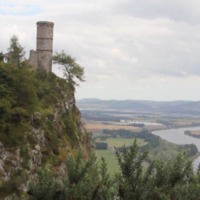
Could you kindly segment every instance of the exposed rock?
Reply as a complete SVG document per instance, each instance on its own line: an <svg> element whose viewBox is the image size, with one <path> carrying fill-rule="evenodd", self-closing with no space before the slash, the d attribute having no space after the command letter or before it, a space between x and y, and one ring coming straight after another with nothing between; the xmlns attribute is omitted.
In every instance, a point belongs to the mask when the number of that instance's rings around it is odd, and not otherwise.
<svg viewBox="0 0 200 200"><path fill-rule="evenodd" d="M71 154L73 148L68 142L64 142L61 140L65 140L63 134L63 127L61 119L62 112L58 109L55 109L54 119L53 123L54 127L53 126L54 131L52 133L48 133L42 129L43 123L39 128L35 128L34 120L41 120L42 116L39 112L34 113L32 125L33 123L34 127L30 125L29 130L24 133L25 138L31 137L34 143L30 143L27 138L27 144L22 147L7 147L2 143L0 141L0 182L2 183L12 181L12 180L16 173L22 173L23 176L22 181L18 182L19 186L18 186L21 191L26 192L28 188L29 182L31 177L35 176L39 167L46 165L44 164L50 162L49 158L57 160L57 164L52 163L51 159L51 165L57 168L56 173L62 177L65 173L65 161L68 154ZM87 152L92 146L91 137L86 131L81 122L80 113L76 111L76 116L77 120L75 124L76 124L76 128L82 135L77 134L74 138L74 143L78 147L82 146L84 148L89 149L85 151ZM51 137L58 141L60 144L64 145L61 150L55 142ZM51 135L53 133L56 135Z"/></svg>

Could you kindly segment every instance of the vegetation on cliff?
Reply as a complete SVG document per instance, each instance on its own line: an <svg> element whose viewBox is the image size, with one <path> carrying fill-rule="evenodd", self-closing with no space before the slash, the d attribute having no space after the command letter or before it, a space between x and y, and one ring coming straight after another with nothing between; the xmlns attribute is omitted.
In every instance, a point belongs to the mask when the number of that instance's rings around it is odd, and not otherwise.
<svg viewBox="0 0 200 200"><path fill-rule="evenodd" d="M62 176L65 170L64 162L69 155L73 155L77 149L82 149L83 153L86 158L91 148L91 139L89 135L82 124L80 113L76 106L74 96L75 86L72 88L73 83L67 81L67 77L61 78L52 73L48 73L41 69L34 69L22 60L22 55L23 49L19 44L15 36L11 40L11 44L9 51L8 58L6 63L1 60L0 65L0 164L0 198L15 193L19 195L26 190L30 178L36 174L38 168L47 164L58 174Z"/></svg>
<svg viewBox="0 0 200 200"><path fill-rule="evenodd" d="M34 70L25 64L20 67L14 66L11 64L0 63L0 87L1 91L0 96L0 138L2 143L6 145L13 146L22 144L26 138L24 138L24 130L28 131L29 127L42 128L48 136L49 142L53 142L56 143L55 139L50 137L58 137L65 136L68 141L74 146L81 134L79 128L81 125L80 114L75 105L74 97L67 98L69 91L68 85L64 79L59 78L52 73L47 73L42 70ZM33 142L31 135L28 139ZM49 145L53 148L54 145ZM54 136L51 134L54 133Z"/></svg>

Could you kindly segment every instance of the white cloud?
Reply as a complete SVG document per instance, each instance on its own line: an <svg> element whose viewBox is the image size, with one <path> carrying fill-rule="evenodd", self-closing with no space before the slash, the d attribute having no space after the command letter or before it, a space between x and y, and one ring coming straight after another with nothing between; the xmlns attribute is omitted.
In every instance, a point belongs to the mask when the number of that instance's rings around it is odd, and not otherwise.
<svg viewBox="0 0 200 200"><path fill-rule="evenodd" d="M115 6L116 10L115 10L117 13L125 15L129 15L140 18L149 18L153 19L158 18L166 18L171 19L177 21L185 21L189 23L199 23L198 19L200 16L199 10L200 8L200 2L196 0L165 0L144 0L140 1L134 0L124 0L119 4Z"/></svg>

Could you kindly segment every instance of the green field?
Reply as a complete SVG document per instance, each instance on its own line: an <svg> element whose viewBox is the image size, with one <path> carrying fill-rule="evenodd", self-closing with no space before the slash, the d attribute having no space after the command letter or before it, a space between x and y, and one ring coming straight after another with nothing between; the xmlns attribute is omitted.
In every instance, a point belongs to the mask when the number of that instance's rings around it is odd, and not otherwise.
<svg viewBox="0 0 200 200"><path fill-rule="evenodd" d="M109 149L107 150L96 150L95 152L97 157L97 161L99 162L101 161L101 157L104 157L107 164L108 170L111 174L114 174L119 171L119 168L116 156L114 151L112 147L117 147L128 146L132 145L135 139L133 138L130 139L126 138L110 138L103 142L107 142L108 144ZM137 143L140 147L141 146L145 144L147 143L142 139L137 139Z"/></svg>
<svg viewBox="0 0 200 200"><path fill-rule="evenodd" d="M113 147L119 148L117 147L127 146L125 147L132 145L135 139L133 138L107 138L105 142L109 143L108 144L108 150L96 150L95 152L97 157L97 161L100 162L102 156L103 157L104 157L107 164L108 170L111 174L114 174L119 171L119 168L116 156ZM157 145L154 147L149 149L149 154L148 158L151 160L161 160L165 161L170 160L176 157L181 151L178 145L171 143L168 142L164 140L160 139L159 141L159 145ZM145 145L147 143L142 139L137 139L137 143L140 147L141 146ZM190 159L194 159L194 155L193 157L190 157Z"/></svg>
<svg viewBox="0 0 200 200"><path fill-rule="evenodd" d="M104 157L108 168L109 173L113 175L120 170L119 169L119 168L116 156L115 157L115 152L111 150L96 150L95 152L97 157L97 161L99 162L101 161L101 157Z"/></svg>

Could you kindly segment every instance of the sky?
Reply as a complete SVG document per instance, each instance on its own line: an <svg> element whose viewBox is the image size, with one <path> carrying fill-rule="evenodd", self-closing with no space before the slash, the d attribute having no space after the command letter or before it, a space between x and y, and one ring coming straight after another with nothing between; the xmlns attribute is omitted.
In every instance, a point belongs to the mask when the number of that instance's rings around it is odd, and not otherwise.
<svg viewBox="0 0 200 200"><path fill-rule="evenodd" d="M27 59L29 56L29 51L36 48L36 21L49 21L54 22L54 53L63 51L76 59L77 63L84 67L85 73L85 82L80 83L76 90L76 99L91 98L125 100L123 99L164 101L185 100L200 101L200 0L108 0L58 0L54 1L44 0L0 0L0 51L6 52L9 45L10 38L15 34L18 38L20 43L25 49ZM61 72L57 66L53 66L53 72L61 76Z"/></svg>

